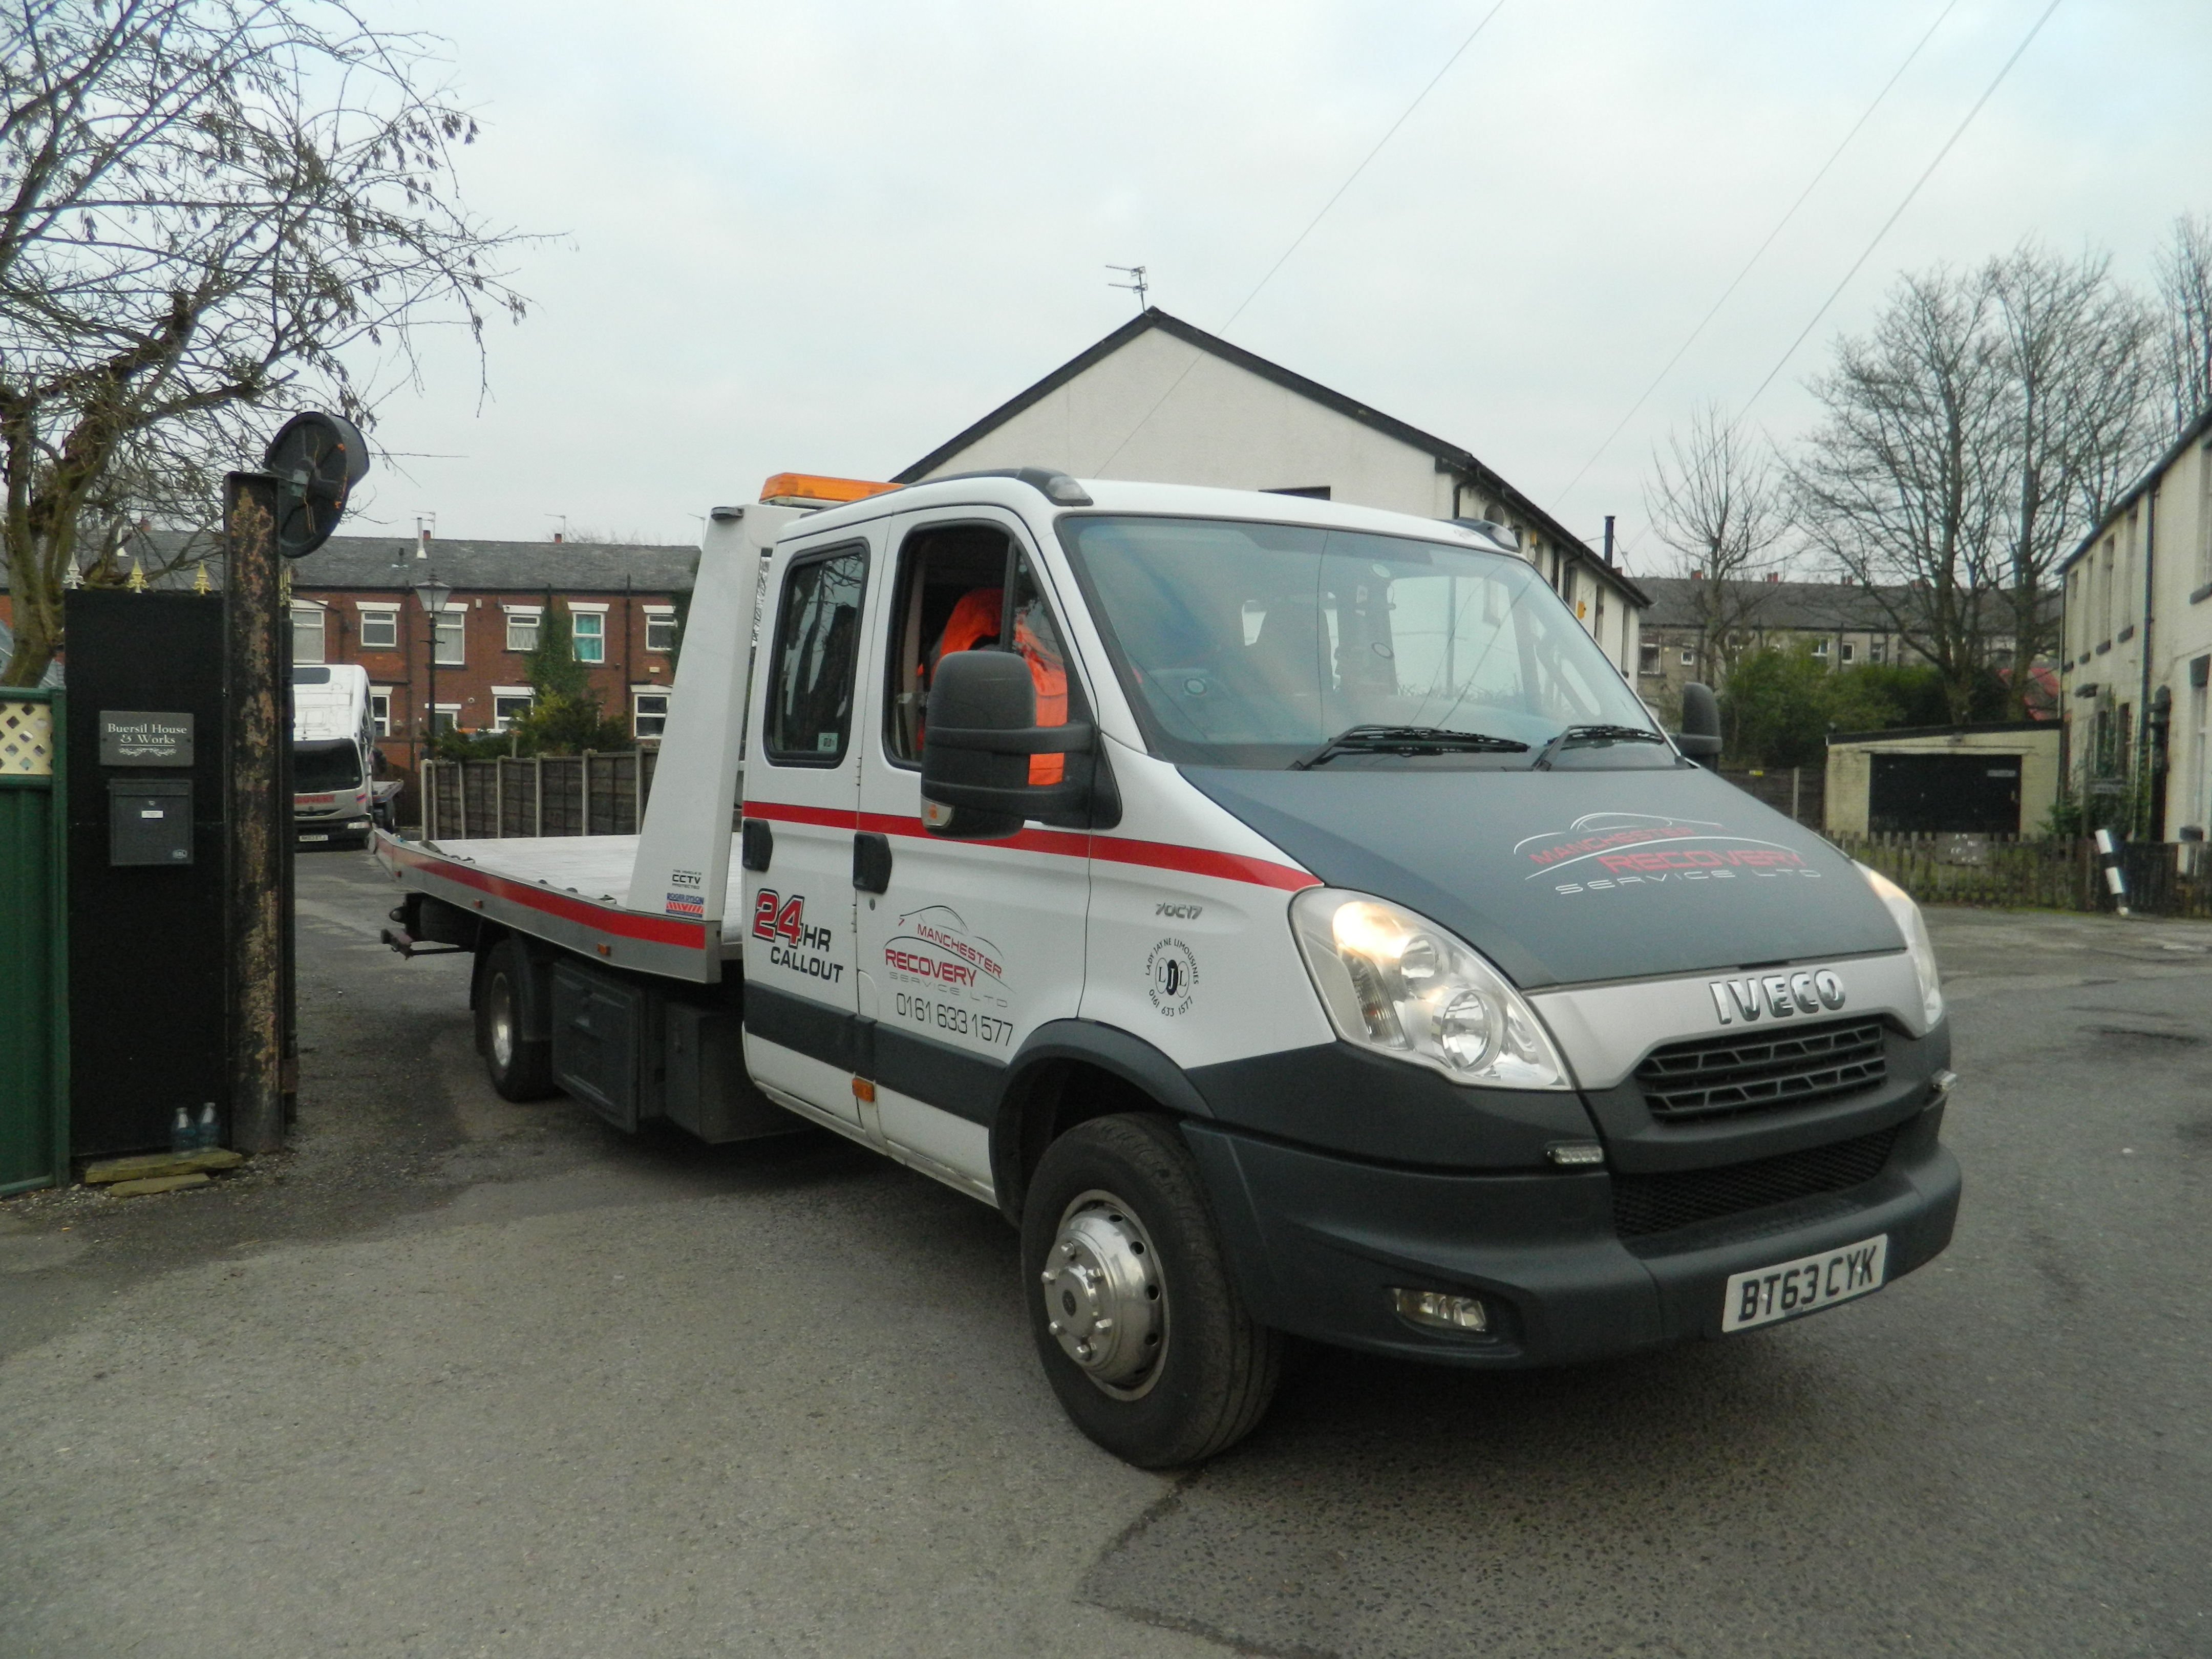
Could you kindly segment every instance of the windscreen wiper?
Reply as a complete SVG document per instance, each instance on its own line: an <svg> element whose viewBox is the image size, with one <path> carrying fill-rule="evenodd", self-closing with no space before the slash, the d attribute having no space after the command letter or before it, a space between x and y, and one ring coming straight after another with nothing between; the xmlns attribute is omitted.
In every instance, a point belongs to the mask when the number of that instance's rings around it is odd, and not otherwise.
<svg viewBox="0 0 2212 1659"><path fill-rule="evenodd" d="M1457 752L1498 753L1524 753L1530 745L1521 741L1484 734L1420 726L1376 725L1364 725L1349 727L1310 754L1291 763L1289 769L1310 769L1340 754L1382 753L1411 756Z"/></svg>
<svg viewBox="0 0 2212 1659"><path fill-rule="evenodd" d="M1648 729L1607 724L1588 724L1568 726L1547 742L1531 766L1531 769L1548 769L1552 760L1559 750L1570 745L1589 743L1633 742L1664 744L1668 741L1659 732Z"/></svg>

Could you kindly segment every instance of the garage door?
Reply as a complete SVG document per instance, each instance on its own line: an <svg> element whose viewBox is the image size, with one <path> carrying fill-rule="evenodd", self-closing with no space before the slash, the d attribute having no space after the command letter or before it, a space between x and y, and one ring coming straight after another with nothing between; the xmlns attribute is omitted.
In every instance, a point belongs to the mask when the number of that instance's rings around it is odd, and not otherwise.
<svg viewBox="0 0 2212 1659"><path fill-rule="evenodd" d="M1872 759L1868 828L1876 833L1972 833L2016 836L2021 831L2021 756L1945 753L1875 755Z"/></svg>

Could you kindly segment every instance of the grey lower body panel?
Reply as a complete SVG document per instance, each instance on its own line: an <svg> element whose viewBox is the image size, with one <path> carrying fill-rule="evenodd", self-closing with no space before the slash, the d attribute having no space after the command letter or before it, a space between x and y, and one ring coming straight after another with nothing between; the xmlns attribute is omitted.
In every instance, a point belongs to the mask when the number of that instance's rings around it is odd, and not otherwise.
<svg viewBox="0 0 2212 1659"><path fill-rule="evenodd" d="M1589 1361L1721 1333L1725 1282L1731 1275L1887 1235L1887 1283L1932 1259L1948 1243L1962 1187L1959 1165L1937 1139L1942 1109L1936 1105L1900 1127L1879 1172L1851 1188L1741 1212L1669 1235L1624 1238L1616 1222L1613 1178L1602 1170L1486 1174L1375 1164L1186 1120L1183 1131L1203 1170L1226 1247L1254 1315L1269 1326L1335 1345L1451 1364L1514 1367ZM1477 1294L1496 1312L1489 1334L1431 1333L1397 1318L1387 1297L1391 1287Z"/></svg>

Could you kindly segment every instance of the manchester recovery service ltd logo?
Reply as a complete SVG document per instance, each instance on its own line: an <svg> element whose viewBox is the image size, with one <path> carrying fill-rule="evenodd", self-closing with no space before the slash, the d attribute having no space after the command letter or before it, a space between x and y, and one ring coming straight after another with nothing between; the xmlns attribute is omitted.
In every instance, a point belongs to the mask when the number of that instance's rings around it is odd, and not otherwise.
<svg viewBox="0 0 2212 1659"><path fill-rule="evenodd" d="M963 917L948 906L935 905L901 916L896 933L884 945L884 958L887 972L895 981L928 984L941 993L957 993L966 1000L1002 1007L1009 1006L1008 992L1002 980L1003 956L995 943L969 931Z"/></svg>
<svg viewBox="0 0 2212 1659"><path fill-rule="evenodd" d="M1546 831L1517 842L1513 852L1535 866L1523 878L1530 883L1551 876L1555 892L1564 896L1725 880L1820 878L1798 852L1777 842L1727 834L1722 823L1640 813L1604 812L1584 815L1560 830Z"/></svg>

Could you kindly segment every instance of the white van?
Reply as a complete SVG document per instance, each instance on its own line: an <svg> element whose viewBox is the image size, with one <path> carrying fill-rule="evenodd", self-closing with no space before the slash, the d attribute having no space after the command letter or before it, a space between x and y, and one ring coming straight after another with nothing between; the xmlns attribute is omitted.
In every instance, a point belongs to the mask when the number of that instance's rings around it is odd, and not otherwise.
<svg viewBox="0 0 2212 1659"><path fill-rule="evenodd" d="M1147 1467L1182 1465L1233 1443L1267 1407L1286 1335L1472 1368L1556 1364L1736 1332L1834 1306L1900 1278L1948 1243L1960 1173L1937 1137L1951 1077L1942 991L1918 911L1896 888L1685 757L1712 739L1668 738L1558 597L1495 532L1297 498L1070 477L1034 471L936 481L780 522L751 507L716 515L645 833L617 844L379 840L380 857L409 890L393 943L475 949L479 1036L495 1083L513 1096L561 1085L623 1122L662 1115L718 1138L770 1127L739 1093L847 1135L999 1208L1018 1227L1038 1353L1070 1416L1100 1444Z"/></svg>
<svg viewBox="0 0 2212 1659"><path fill-rule="evenodd" d="M357 664L296 665L292 668L294 813L296 839L301 845L343 842L365 846L374 825L374 735L369 700L370 683L367 670Z"/></svg>

